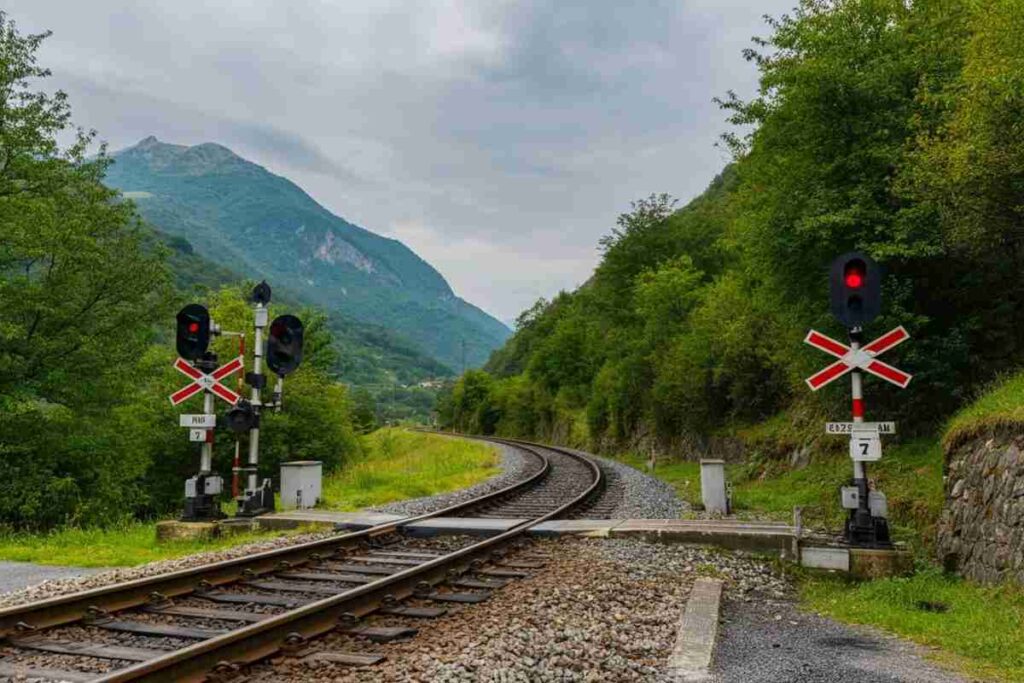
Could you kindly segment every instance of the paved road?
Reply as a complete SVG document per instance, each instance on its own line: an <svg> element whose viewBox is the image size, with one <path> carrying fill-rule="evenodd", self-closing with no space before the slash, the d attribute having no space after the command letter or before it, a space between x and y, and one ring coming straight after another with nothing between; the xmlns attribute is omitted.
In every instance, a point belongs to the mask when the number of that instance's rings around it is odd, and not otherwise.
<svg viewBox="0 0 1024 683"><path fill-rule="evenodd" d="M866 629L851 627L799 611L793 602L756 600L748 603L727 599L722 610L723 619L712 671L719 683L771 682L775 683L963 683L968 680L949 673L924 659L925 650L913 644Z"/></svg>
<svg viewBox="0 0 1024 683"><path fill-rule="evenodd" d="M51 579L61 579L95 573L104 570L93 568L69 567L60 566L40 565L27 562L12 562L0 561L0 593L15 591Z"/></svg>

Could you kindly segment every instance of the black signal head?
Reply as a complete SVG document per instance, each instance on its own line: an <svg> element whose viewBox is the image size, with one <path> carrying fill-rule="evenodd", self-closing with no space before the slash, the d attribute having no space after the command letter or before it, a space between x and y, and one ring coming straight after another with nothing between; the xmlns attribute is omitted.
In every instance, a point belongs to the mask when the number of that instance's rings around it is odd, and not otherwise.
<svg viewBox="0 0 1024 683"><path fill-rule="evenodd" d="M872 258L861 252L850 252L837 258L832 262L830 276L831 309L834 316L848 328L859 328L868 323L878 316L881 310L881 269Z"/></svg>
<svg viewBox="0 0 1024 683"><path fill-rule="evenodd" d="M271 289L265 280L254 287L251 296L252 303L265 306L269 304L271 300Z"/></svg>
<svg viewBox="0 0 1024 683"><path fill-rule="evenodd" d="M283 377L297 369L302 359L303 337L303 325L298 318L289 314L279 316L272 321L269 327L267 352L266 359L268 367L279 376Z"/></svg>
<svg viewBox="0 0 1024 683"><path fill-rule="evenodd" d="M192 303L185 306L177 314L176 348L179 355L186 360L196 360L203 356L209 346L211 327L211 320L207 308L199 304Z"/></svg>

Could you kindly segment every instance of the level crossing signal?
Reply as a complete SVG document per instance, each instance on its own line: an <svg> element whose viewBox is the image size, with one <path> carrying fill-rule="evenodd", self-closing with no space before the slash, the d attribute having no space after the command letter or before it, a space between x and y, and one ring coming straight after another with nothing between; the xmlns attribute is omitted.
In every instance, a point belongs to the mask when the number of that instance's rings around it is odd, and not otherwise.
<svg viewBox="0 0 1024 683"><path fill-rule="evenodd" d="M830 277L831 307L833 315L848 328L859 328L874 320L881 312L881 274L879 265L868 256L860 252L850 252L835 259L832 264Z"/></svg>
<svg viewBox="0 0 1024 683"><path fill-rule="evenodd" d="M210 342L211 330L211 319L207 308L199 304L192 303L185 306L177 314L176 348L178 355L187 360L193 361L199 359L206 352Z"/></svg>
<svg viewBox="0 0 1024 683"><path fill-rule="evenodd" d="M832 434L850 434L850 456L853 461L853 486L844 486L841 490L842 505L850 511L846 523L846 538L853 545L872 547L889 547L891 543L886 518L885 496L879 491L871 489L867 475L867 463L880 460L882 456L880 433L895 433L894 423L864 423L865 409L862 387L862 370L904 389L910 383L911 375L879 360L878 356L908 339L910 334L901 326L864 345L863 328L881 313L881 271L877 263L863 252L849 252L834 259L830 271L830 300L832 315L848 329L850 344L845 344L812 329L803 341L838 359L806 380L810 390L816 391L848 373L851 377L852 423L827 423L826 432Z"/></svg>
<svg viewBox="0 0 1024 683"><path fill-rule="evenodd" d="M224 424L235 433L249 433L249 456L245 468L240 465L240 445L236 442L232 491L239 504L237 515L251 516L275 509L270 478L259 485L257 479L258 469L260 417L262 410L281 410L284 377L296 370L302 361L304 332L302 322L294 315L281 315L272 321L266 334L271 289L265 281L254 287L251 299L254 309L255 342L253 352L253 371L244 376L252 391L250 400L244 399L221 381L244 370L244 346L239 345L240 356L217 368L217 355L208 350L212 336L226 334L245 340L242 332L225 332L212 321L207 308L199 304L188 304L177 313L176 347L180 357L173 365L191 381L169 397L173 405L177 405L198 394L204 394L203 414L187 416L191 440L202 442L199 473L186 481L184 520L217 519L222 516L217 498L221 491L221 478L212 471L215 397L226 401L230 406L225 415ZM260 399L267 382L261 365L265 359L267 367L279 377L270 403ZM243 474L246 479L244 494L238 490L239 479Z"/></svg>
<svg viewBox="0 0 1024 683"><path fill-rule="evenodd" d="M294 315L286 314L277 317L271 323L269 329L266 361L269 368L279 376L283 377L296 370L302 360L303 338L303 326L300 320Z"/></svg>

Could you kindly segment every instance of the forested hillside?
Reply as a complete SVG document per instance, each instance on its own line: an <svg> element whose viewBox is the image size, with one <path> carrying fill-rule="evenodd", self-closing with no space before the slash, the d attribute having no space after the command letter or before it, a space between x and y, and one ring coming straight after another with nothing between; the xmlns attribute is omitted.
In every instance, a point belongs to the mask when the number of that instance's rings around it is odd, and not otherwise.
<svg viewBox="0 0 1024 683"><path fill-rule="evenodd" d="M101 182L111 160L101 151L93 154L92 136L74 128L67 96L42 89L49 72L36 63L35 54L45 35L23 36L0 11L0 307L0 528L47 528L64 524L111 523L168 512L181 506L183 478L197 469L197 448L185 438L167 395L183 382L173 367L174 311L200 287L215 319L227 330L251 329L252 308L246 301L247 288L230 271L213 267L195 255L187 242L154 233L119 195ZM266 432L261 442L263 476L269 476L284 457L319 459L331 470L359 451L346 388L335 380L337 350L323 313L291 308L302 315L306 327L305 362L288 382L285 413L265 415ZM228 470L234 441L221 431L216 447L217 468ZM223 360L238 352L231 339L218 339L214 345Z"/></svg>
<svg viewBox="0 0 1024 683"><path fill-rule="evenodd" d="M778 415L789 431L819 430L821 417L844 418L849 385L841 382L813 396L801 380L825 364L826 357L800 343L810 327L842 338L845 332L828 314L827 268L832 258L851 249L865 250L885 266L883 315L866 330L868 339L901 323L913 336L891 359L916 377L906 392L868 380L868 415L900 420L906 433L929 429L1000 373L1019 368L1024 360L1024 42L1024 4L1014 0L960 2L881 0L805 0L793 15L773 20L745 56L760 73L760 93L749 101L727 93L720 103L735 132L723 138L735 159L702 195L678 211L666 195L640 200L601 241L602 260L585 286L538 303L519 318L513 338L492 356L485 370L466 373L438 405L444 423L472 432L531 435L613 448L706 443L709 435L730 433Z"/></svg>

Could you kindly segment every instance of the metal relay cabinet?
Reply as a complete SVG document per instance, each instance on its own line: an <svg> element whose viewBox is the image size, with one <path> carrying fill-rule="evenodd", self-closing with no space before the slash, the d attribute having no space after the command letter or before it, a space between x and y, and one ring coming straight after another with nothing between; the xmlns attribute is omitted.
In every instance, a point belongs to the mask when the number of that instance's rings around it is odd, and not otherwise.
<svg viewBox="0 0 1024 683"><path fill-rule="evenodd" d="M281 464L280 483L281 504L283 509L305 509L314 507L319 501L321 496L322 465L320 461L294 461Z"/></svg>

